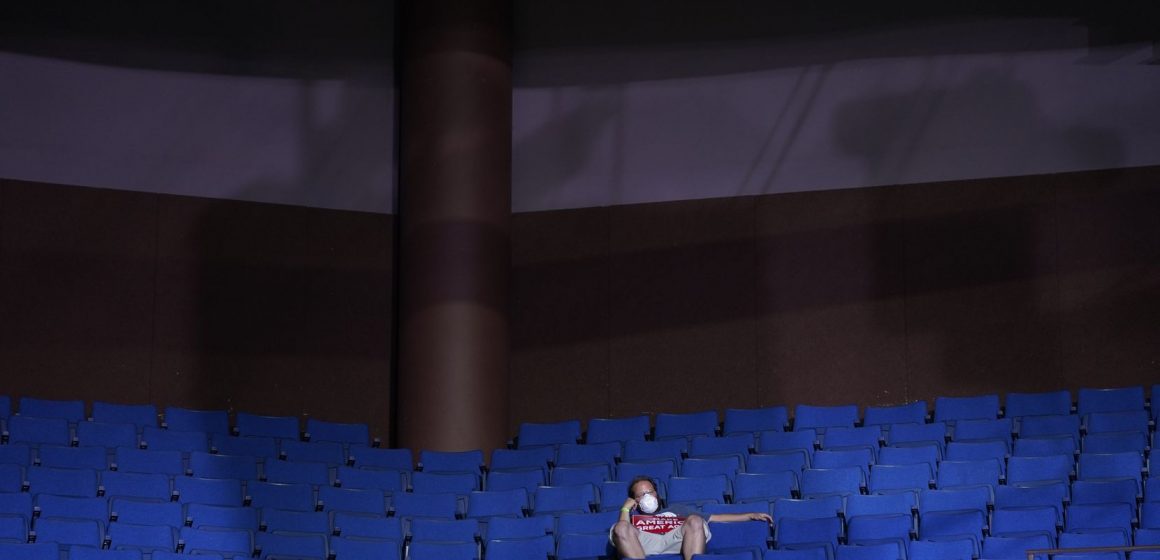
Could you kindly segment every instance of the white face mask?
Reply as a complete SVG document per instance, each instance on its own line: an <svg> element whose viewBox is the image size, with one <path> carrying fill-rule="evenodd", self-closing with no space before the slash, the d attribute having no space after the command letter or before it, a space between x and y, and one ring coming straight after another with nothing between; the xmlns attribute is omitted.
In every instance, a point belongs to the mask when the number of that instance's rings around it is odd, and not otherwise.
<svg viewBox="0 0 1160 560"><path fill-rule="evenodd" d="M647 514L651 514L657 511L659 504L658 499L652 494L645 494L638 502L641 511Z"/></svg>

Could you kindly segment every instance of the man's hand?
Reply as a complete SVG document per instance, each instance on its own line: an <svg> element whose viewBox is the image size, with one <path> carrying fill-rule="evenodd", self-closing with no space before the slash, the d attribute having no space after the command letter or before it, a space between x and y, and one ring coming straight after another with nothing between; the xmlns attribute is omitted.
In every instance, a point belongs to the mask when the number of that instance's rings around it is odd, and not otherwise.
<svg viewBox="0 0 1160 560"><path fill-rule="evenodd" d="M772 518L769 514L765 513L754 512L747 515L750 520L762 520L768 523L772 524L773 522Z"/></svg>
<svg viewBox="0 0 1160 560"><path fill-rule="evenodd" d="M637 505L637 501L629 496L626 500L622 506L622 509L626 508L630 510L634 509Z"/></svg>

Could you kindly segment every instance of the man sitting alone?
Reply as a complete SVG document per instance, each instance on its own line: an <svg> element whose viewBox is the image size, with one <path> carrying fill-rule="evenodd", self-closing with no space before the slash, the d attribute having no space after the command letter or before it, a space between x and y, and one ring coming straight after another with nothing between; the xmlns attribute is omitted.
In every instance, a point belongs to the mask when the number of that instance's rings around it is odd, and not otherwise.
<svg viewBox="0 0 1160 560"><path fill-rule="evenodd" d="M707 543L712 536L707 522L733 522L757 520L773 523L770 514L759 512L732 514L712 514L707 520L695 513L689 513L682 525L660 535L640 530L632 524L632 511L638 510L645 514L670 517L683 515L684 512L665 511L657 513L659 502L655 483L649 476L637 476L629 485L627 498L620 511L620 518L610 531L610 540L622 558L641 559L651 555L681 553L685 560L691 560L694 555L704 553Z"/></svg>

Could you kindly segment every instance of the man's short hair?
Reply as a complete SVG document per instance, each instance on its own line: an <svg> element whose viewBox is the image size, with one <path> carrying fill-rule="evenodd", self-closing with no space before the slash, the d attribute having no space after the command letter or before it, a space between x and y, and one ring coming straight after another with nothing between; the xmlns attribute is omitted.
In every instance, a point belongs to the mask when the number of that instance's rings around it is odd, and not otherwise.
<svg viewBox="0 0 1160 560"><path fill-rule="evenodd" d="M652 487L655 492L657 489L657 485L651 476L645 475L636 475L629 484L627 488L627 497L636 499L633 489L638 482L648 482Z"/></svg>

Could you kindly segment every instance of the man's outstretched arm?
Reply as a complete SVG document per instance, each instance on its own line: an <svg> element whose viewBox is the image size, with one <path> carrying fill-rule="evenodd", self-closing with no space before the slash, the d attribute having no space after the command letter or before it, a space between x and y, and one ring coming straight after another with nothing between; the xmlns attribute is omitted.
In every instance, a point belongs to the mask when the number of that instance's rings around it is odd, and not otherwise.
<svg viewBox="0 0 1160 560"><path fill-rule="evenodd" d="M759 520L766 521L768 524L773 522L772 518L768 513L754 512L749 513L731 514L714 514L708 517L708 522L735 522Z"/></svg>

